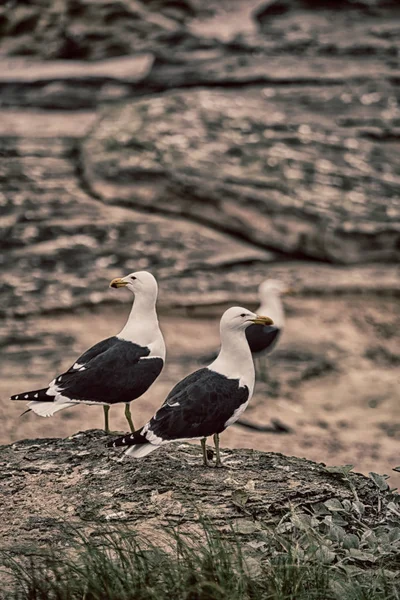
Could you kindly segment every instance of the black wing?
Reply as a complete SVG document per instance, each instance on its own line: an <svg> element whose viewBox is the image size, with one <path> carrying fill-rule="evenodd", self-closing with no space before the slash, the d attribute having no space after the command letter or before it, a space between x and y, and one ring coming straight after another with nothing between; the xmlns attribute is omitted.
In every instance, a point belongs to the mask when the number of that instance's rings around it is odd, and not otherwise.
<svg viewBox="0 0 400 600"><path fill-rule="evenodd" d="M250 349L253 354L264 352L267 351L271 352L278 340L281 330L279 327L273 326L264 326L253 324L246 329L246 336Z"/></svg>
<svg viewBox="0 0 400 600"><path fill-rule="evenodd" d="M249 391L247 386L239 387L239 380L231 379L205 368L193 373L177 384L172 390L166 399L163 405L149 422L149 430L157 436L165 440L206 437L223 431L228 420L238 408L249 399Z"/></svg>
<svg viewBox="0 0 400 600"><path fill-rule="evenodd" d="M66 381L65 375L75 373L83 366L86 368L87 363L97 356L98 356L120 341L115 335L99 342L83 353L67 371L63 372L53 380L58 382L63 379ZM11 396L11 400L37 400L49 402L53 402L55 395L47 395L48 387L23 393Z"/></svg>
<svg viewBox="0 0 400 600"><path fill-rule="evenodd" d="M71 370L57 378L55 382L63 396L77 401L103 402L110 404L121 402L128 402L142 395L151 385L161 372L163 365L163 360L159 358L149 358L145 360L140 359L149 355L149 349L127 341L117 339L116 343L111 344L108 349L98 354L86 362L83 368Z"/></svg>
<svg viewBox="0 0 400 600"><path fill-rule="evenodd" d="M74 365L78 364L78 365L82 366L100 354L104 352L114 345L120 341L116 336L112 336L97 343L82 354L68 370L67 372L75 371Z"/></svg>

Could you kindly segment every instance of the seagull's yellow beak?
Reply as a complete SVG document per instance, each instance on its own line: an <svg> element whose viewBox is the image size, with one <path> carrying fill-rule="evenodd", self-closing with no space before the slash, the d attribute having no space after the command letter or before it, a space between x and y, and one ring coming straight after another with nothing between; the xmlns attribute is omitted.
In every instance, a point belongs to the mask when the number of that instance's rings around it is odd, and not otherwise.
<svg viewBox="0 0 400 600"><path fill-rule="evenodd" d="M296 289L292 287L287 287L282 293L282 295L287 296L295 295L296 293Z"/></svg>
<svg viewBox="0 0 400 600"><path fill-rule="evenodd" d="M257 315L255 319L252 319L253 323L259 325L273 325L273 321L271 318L264 316Z"/></svg>
<svg viewBox="0 0 400 600"><path fill-rule="evenodd" d="M115 288L125 287L128 283L128 282L121 278L114 278L110 283L110 287Z"/></svg>

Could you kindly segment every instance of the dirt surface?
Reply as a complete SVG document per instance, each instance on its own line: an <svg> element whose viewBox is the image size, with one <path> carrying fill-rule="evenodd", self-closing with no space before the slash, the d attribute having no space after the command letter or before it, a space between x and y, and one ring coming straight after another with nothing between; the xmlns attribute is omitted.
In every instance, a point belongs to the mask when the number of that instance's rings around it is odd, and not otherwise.
<svg viewBox="0 0 400 600"><path fill-rule="evenodd" d="M400 420L399 383L399 336L400 316L398 298L346 294L335 297L295 296L285 301L288 317L287 326L281 341L266 366L257 365L258 377L255 394L244 416L259 424L268 424L272 418L277 418L292 429L292 433L278 435L255 432L236 426L231 427L222 435L222 446L232 448L251 448L304 457L332 465L353 464L356 470L365 473L372 471L391 475L391 485L400 483L399 475L391 470L399 464ZM102 408L82 406L63 411L50 418L43 419L31 413L20 417L25 403L8 401L8 395L42 386L52 379L55 374L71 364L79 354L93 343L118 331L123 324L128 307L99 308L95 312L81 311L73 315L60 315L23 321L28 337L21 346L21 331L10 344L1 365L0 404L2 427L0 441L6 443L20 439L53 436L65 437L85 428L100 428L104 425ZM147 393L131 405L135 425L140 426L151 416L177 381L206 362L207 356L218 348L218 316L224 308L208 306L195 318L181 312L161 309L160 321L166 340L168 352L166 366L161 376ZM111 410L111 428L126 432L127 426L121 405Z"/></svg>

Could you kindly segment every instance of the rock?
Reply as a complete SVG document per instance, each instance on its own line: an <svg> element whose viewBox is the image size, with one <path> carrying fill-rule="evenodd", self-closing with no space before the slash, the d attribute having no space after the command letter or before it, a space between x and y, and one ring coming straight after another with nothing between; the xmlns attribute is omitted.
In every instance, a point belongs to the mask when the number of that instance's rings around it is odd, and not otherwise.
<svg viewBox="0 0 400 600"><path fill-rule="evenodd" d="M2 88L2 106L15 106L27 104L31 107L67 109L77 110L83 108L91 108L102 102L116 101L129 96L137 83L145 78L150 71L154 56L148 53L123 58L111 59L89 63L82 61L54 61L42 62L29 60L11 59L0 61L0 88Z"/></svg>
<svg viewBox="0 0 400 600"><path fill-rule="evenodd" d="M149 3L139 0L125 0L117 1L101 0L94 3L86 0L59 0L55 3L51 0L39 1L30 2L30 7L14 7L5 14L4 34L0 48L0 54L7 55L27 53L20 44L20 38L28 32L30 36L30 54L46 59L82 58L94 60L114 56L119 56L145 50L152 46L156 48L166 38L180 33L184 22L197 11L194 4L188 1L181 1L174 12L168 11L168 2Z"/></svg>
<svg viewBox="0 0 400 600"><path fill-rule="evenodd" d="M15 240L14 245L3 255L2 268L7 284L2 290L6 314L23 315L46 311L70 308L112 300L106 283L114 276L141 269L150 269L158 278L179 277L179 273L191 272L192 284L195 269L206 268L211 258L210 266L218 267L218 261L226 262L226 253L230 254L230 261L240 260L255 261L270 260L269 255L245 246L207 228L171 218L124 210L110 210L100 207L84 195L75 193L73 197L64 193L55 205L51 194L43 195L43 203L37 212L26 196L24 204L31 216L28 222L16 214L12 224L3 230L7 238ZM45 223L35 221L46 216L50 217ZM54 208L58 217L51 217ZM22 282L21 273L27 273Z"/></svg>
<svg viewBox="0 0 400 600"><path fill-rule="evenodd" d="M320 264L304 261L290 261L286 262L256 262L245 264L231 264L221 265L217 271L213 268L197 268L195 273L183 270L177 277L170 277L163 281L163 299L160 299L166 310L180 308L192 316L203 316L211 313L219 315L223 309L235 304L246 306L254 310L259 306L257 289L260 282L267 278L275 278L287 282L296 290L294 296L325 299L343 296L349 299L355 297L364 298L385 297L389 299L399 297L400 293L399 285L400 269L398 265L385 265L381 264L346 267ZM200 296L198 290L202 290Z"/></svg>
<svg viewBox="0 0 400 600"><path fill-rule="evenodd" d="M100 205L72 187L71 193L61 193L54 190L42 195L42 204L36 207L30 201L27 193L19 195L22 201L17 211L7 219L3 232L9 241L8 247L2 258L2 269L7 283L3 288L2 295L6 314L23 315L52 310L64 309L112 300L106 282L115 276L140 269L149 269L161 279L176 276L190 270L193 278L195 268L205 268L211 258L210 266L217 268L219 260L225 265L227 253L230 261L244 261L269 260L268 254L255 250L207 228L171 218L121 209L111 210ZM22 217L28 213L29 219Z"/></svg>
<svg viewBox="0 0 400 600"><path fill-rule="evenodd" d="M399 77L395 23L399 13L394 1L328 3L288 2L258 2L254 0L187 2L172 5L168 0L152 3L124 0L120 2L76 0L72 4L61 0L55 6L47 0L43 2L32 2L29 11L34 26L15 35L3 35L0 56L29 55L27 63L31 77L44 70L40 64L31 62L33 57L60 62L90 59L91 70L96 62L113 56L123 65L149 53L155 60L148 76L137 85L127 84L124 72L115 74L113 90L105 89L100 77L85 76L77 83L57 77L50 83L13 81L9 73L0 87L0 100L4 106L33 106L53 108L93 107L102 102L180 87L204 85L221 86L280 83L285 85L297 83L320 86L368 81L375 91L375 79L397 82ZM4 12L0 14L0 28L15 30L14 16L18 11Z"/></svg>
<svg viewBox="0 0 400 600"><path fill-rule="evenodd" d="M209 270L229 267L229 265L272 261L274 255L202 225L190 222L184 219L107 206L87 194L80 179L77 163L77 142L93 121L93 115L76 113L74 120L64 113L42 115L33 113L23 116L17 113L0 114L0 133L4 155L1 168L3 215L0 220L3 243L1 266L6 283L1 290L3 315L25 315L62 308L65 309L112 300L106 283L117 275L141 269L150 269L161 279L176 278L189 272L193 283L197 269Z"/></svg>
<svg viewBox="0 0 400 600"><path fill-rule="evenodd" d="M295 283L299 294L354 293L396 293L398 270L396 266L368 266L344 270L331 266L291 263L271 264L276 258L275 254L202 224L205 214L199 211L192 222L167 212L156 214L133 209L131 201L120 198L125 207L110 206L89 195L80 176L78 144L89 128L94 126L95 113L76 112L72 120L69 113L0 112L0 132L3 154L1 174L3 182L3 215L0 220L3 241L2 270L6 282L1 291L3 315L24 315L120 300L107 289L107 281L116 275L139 268L150 268L163 283L163 295L160 301L163 306L207 306L235 301L256 307L258 283L265 277L274 276ZM152 193L153 184L147 189Z"/></svg>
<svg viewBox="0 0 400 600"><path fill-rule="evenodd" d="M0 84L7 83L31 84L35 85L57 81L65 81L75 84L83 80L95 82L122 81L129 84L135 83L146 76L150 70L153 58L151 54L139 54L134 57L128 57L116 59L111 59L89 63L82 61L50 61L44 62L22 61L18 59L9 59L0 64Z"/></svg>
<svg viewBox="0 0 400 600"><path fill-rule="evenodd" d="M220 43L234 43L241 37L248 34L255 35L257 26L253 13L260 4L260 0L236 0L232 2L231 0L208 0L207 3L201 3L204 8L206 4L208 9L194 15L192 19L187 22L188 30L196 37L201 39L204 45L204 40L217 41Z"/></svg>
<svg viewBox="0 0 400 600"><path fill-rule="evenodd" d="M267 19L285 14L291 11L303 11L324 12L325 14L329 11L339 11L344 9L353 10L364 10L368 15L369 9L386 8L392 6L396 6L396 0L268 0L267 2L261 3L259 5L253 15L261 24Z"/></svg>
<svg viewBox="0 0 400 600"><path fill-rule="evenodd" d="M254 38L256 27L269 38L266 45L278 47L300 42L300 48L304 47L304 40L308 49L321 50L315 42L326 35L326 24L334 19L340 22L340 28L334 28L336 35L347 37L349 43L348 29L358 33L352 40L362 49L364 40L358 40L365 32L364 21L380 19L384 26L391 16L396 14L396 0L347 0L328 2L276 0L265 2L254 0L219 1L209 0L202 2L195 0L172 3L167 0L148 2L142 0L113 2L102 0L95 3L85 0L61 0L57 2L33 0L29 6L14 6L12 10L6 9L16 4L10 1L0 14L0 25L3 34L0 46L0 55L31 55L46 59L77 59L99 60L112 56L120 56L150 51L163 58L169 55L172 59L182 52L196 52L210 46L217 47L222 43L239 44L250 34ZM302 24L300 33L291 27L286 28L281 36L276 34L281 24L279 19L294 18ZM258 46L263 45L262 38L254 40ZM347 14L356 15L361 18L348 19Z"/></svg>
<svg viewBox="0 0 400 600"><path fill-rule="evenodd" d="M184 215L245 238L263 248L276 250L292 256L306 256L339 263L397 260L399 256L400 228L399 179L396 159L385 142L362 140L363 128L373 122L384 128L388 123L380 117L385 98L379 94L365 111L366 91L362 86L353 90L354 98L351 107L345 105L342 87L333 87L328 95L317 88L297 88L297 94L292 90L253 87L237 90L208 90L182 91L144 99L114 109L104 116L84 144L84 169L86 180L93 193L108 202ZM396 108L392 114L393 124L397 114Z"/></svg>
<svg viewBox="0 0 400 600"><path fill-rule="evenodd" d="M224 469L207 469L202 466L200 447L184 444L177 444L157 451L143 460L125 459L120 463L118 451L104 447L110 438L97 429L78 433L67 439L47 439L25 440L0 448L2 502L0 508L0 531L3 549L12 548L14 552L33 543L41 545L61 539L64 520L77 531L92 531L108 523L126 523L141 531L178 523L182 527L198 522L200 514L211 521L216 528L223 530L229 525L241 535L248 536L259 530L259 524L265 521L276 525L283 514L298 507L305 508L333 499L352 500L354 492L365 505L376 506L378 491L373 482L362 475L350 473L348 483L340 474L340 470L330 472L321 464L284 455L247 450L222 450ZM370 524L383 518L383 512L375 514L371 509ZM382 507L388 492L380 491Z"/></svg>

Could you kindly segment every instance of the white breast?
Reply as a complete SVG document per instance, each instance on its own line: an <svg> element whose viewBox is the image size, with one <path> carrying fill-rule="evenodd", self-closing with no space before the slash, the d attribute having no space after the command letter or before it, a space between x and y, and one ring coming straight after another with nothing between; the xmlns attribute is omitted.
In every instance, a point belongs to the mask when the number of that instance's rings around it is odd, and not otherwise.
<svg viewBox="0 0 400 600"><path fill-rule="evenodd" d="M147 346L150 350L150 354L146 357L142 357L141 361L142 360L153 358L161 358L165 362L166 351L165 342L160 331L159 334L154 342L147 344Z"/></svg>
<svg viewBox="0 0 400 600"><path fill-rule="evenodd" d="M249 401L252 396L254 388L255 380L254 364L250 352L249 353L249 358L246 356L245 360L236 362L231 360L230 356L227 357L220 354L217 358L208 368L212 371L216 372L230 379L234 379L239 381L239 387L247 386L249 393Z"/></svg>

